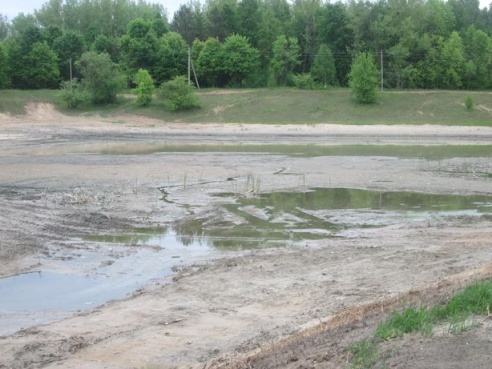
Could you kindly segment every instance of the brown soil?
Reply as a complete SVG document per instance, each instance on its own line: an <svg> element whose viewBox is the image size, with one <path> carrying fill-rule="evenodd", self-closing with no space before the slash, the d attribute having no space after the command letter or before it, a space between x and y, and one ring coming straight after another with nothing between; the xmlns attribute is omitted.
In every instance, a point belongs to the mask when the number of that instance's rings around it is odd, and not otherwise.
<svg viewBox="0 0 492 369"><path fill-rule="evenodd" d="M162 279L124 299L110 302L95 309L61 317L51 324L39 325L0 337L0 368L201 368L220 367L243 368L342 368L348 363L347 345L370 333L386 313L400 304L439 301L471 281L491 277L492 243L491 217L457 216L394 224L383 228L362 229L339 238L310 241L292 248L224 253L215 260L201 260L178 268L172 280ZM458 158L439 161L439 166L425 166L422 160L381 157L293 157L255 153L165 153L146 155L102 155L101 150L108 148L131 148L159 143L396 144L492 144L492 128L487 127L290 125L286 126L199 124L168 124L146 118L126 116L104 118L64 116L48 105L31 104L23 117L0 116L0 277L28 271L67 268L62 259L95 247L94 242L82 241L77 235L121 232L137 226L162 226L194 219L212 219L217 222L228 215L219 209L225 200L213 194L232 191L230 178L243 185L249 174L261 179L260 191L297 190L312 187L342 187L394 191L492 195L491 178L476 174L492 168L490 158ZM478 328L456 336L438 335L432 338L413 336L394 343L387 365L399 368L489 368L492 339L490 319L484 319ZM71 272L84 274L99 267L82 263ZM168 202L160 201L156 194L158 187L166 187ZM109 260L113 255L103 246L96 250ZM121 253L130 252L129 247L121 246ZM466 167L468 171L447 170Z"/></svg>

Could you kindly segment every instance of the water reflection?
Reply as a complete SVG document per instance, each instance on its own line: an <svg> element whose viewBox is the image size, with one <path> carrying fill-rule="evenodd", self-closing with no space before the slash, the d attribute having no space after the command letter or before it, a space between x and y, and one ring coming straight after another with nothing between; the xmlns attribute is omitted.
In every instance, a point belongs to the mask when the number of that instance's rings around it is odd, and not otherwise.
<svg viewBox="0 0 492 369"><path fill-rule="evenodd" d="M342 232L348 229L379 227L404 222L456 215L476 215L492 213L492 197L481 195L450 195L401 192L382 192L359 189L337 188L316 188L303 192L276 192L253 197L237 198L235 203L223 205L224 209L233 216L217 220L193 220L181 223L171 228L155 228L134 230L129 234L113 236L107 235L83 236L89 241L123 243L133 245L146 245L171 249L177 251L184 247L190 250L203 247L219 250L233 250L281 247L292 245L304 240L314 240L340 236ZM233 198L233 194L221 194L220 196Z"/></svg>

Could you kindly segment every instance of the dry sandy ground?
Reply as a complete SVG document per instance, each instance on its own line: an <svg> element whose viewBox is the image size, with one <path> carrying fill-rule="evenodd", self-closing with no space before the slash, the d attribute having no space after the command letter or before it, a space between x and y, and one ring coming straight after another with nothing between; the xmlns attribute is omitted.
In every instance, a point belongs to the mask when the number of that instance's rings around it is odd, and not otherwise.
<svg viewBox="0 0 492 369"><path fill-rule="evenodd" d="M35 326L0 337L0 368L199 368L222 367L253 368L339 368L347 365L347 344L367 334L384 314L399 303L413 301L435 302L471 281L492 276L492 221L490 216L457 216L391 224L382 228L364 228L343 237L312 241L282 249L222 253L214 260L196 260L190 265L179 267L172 279L162 279L122 300L113 301L92 310L72 314L49 324ZM95 246L75 237L83 233L120 232L136 226L171 225L194 219L210 219L218 224L224 216L220 206L225 200L213 194L231 191L231 177L243 187L249 174L261 179L261 192L317 187L363 188L386 191L492 195L491 178L478 175L474 168L491 171L491 159L476 158L440 160L438 169L425 166L421 160L383 157L295 157L257 153L160 153L145 155L102 155L101 149L115 148L133 150L146 145L167 143L402 144L492 144L492 127L392 126L283 126L195 124L168 124L148 119L125 116L108 118L66 117L56 112L50 105L31 105L25 117L0 116L0 239L1 277L34 270L64 269L63 258ZM459 336L438 335L431 340L414 336L395 349L391 367L489 368L492 337L490 320L485 319L479 329ZM168 202L158 200L156 192L165 186ZM84 273L95 266L80 264L73 273ZM466 165L467 172L455 173L443 169ZM102 247L97 252L110 259L109 251Z"/></svg>

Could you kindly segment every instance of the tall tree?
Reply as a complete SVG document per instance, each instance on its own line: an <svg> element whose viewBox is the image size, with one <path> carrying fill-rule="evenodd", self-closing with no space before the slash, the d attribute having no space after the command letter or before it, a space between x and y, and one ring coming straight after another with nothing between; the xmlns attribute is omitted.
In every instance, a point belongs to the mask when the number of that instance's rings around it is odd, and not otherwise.
<svg viewBox="0 0 492 369"><path fill-rule="evenodd" d="M416 63L414 63L417 73L417 86L424 89L429 88L433 89L438 87L438 74L436 66L438 65L440 59L439 56L439 51L442 47L443 37L433 37L428 34L424 34L419 42L418 49L422 56Z"/></svg>
<svg viewBox="0 0 492 369"><path fill-rule="evenodd" d="M4 88L8 87L9 83L8 66L8 62L6 50L6 49L1 41L0 44L0 89L4 89Z"/></svg>
<svg viewBox="0 0 492 369"><path fill-rule="evenodd" d="M141 18L137 18L129 23L127 32L128 33L121 38L121 53L127 69L129 78L135 74L140 69L145 69L149 71L154 78L153 71L155 64L155 59L159 49L159 45L157 37L151 27L151 22L144 20Z"/></svg>
<svg viewBox="0 0 492 369"><path fill-rule="evenodd" d="M222 43L228 36L237 32L236 16L237 6L237 0L207 0L204 13L204 26L207 37L218 38Z"/></svg>
<svg viewBox="0 0 492 369"><path fill-rule="evenodd" d="M354 39L352 49L356 52L360 52L375 51L377 48L377 42L379 41L376 36L374 28L378 20L383 16L384 4L383 2L373 2L361 0L356 1L354 0L350 0L347 10L349 16Z"/></svg>
<svg viewBox="0 0 492 369"><path fill-rule="evenodd" d="M449 38L443 43L440 56L440 62L437 67L440 74L439 83L439 87L449 89L454 89L462 87L462 77L465 73L466 69L466 63L464 55L463 44L461 38L457 32L452 32Z"/></svg>
<svg viewBox="0 0 492 369"><path fill-rule="evenodd" d="M21 37L30 29L35 28L39 30L39 25L36 19L33 15L21 13L12 20L10 29L13 36L17 37Z"/></svg>
<svg viewBox="0 0 492 369"><path fill-rule="evenodd" d="M222 64L221 60L222 56L222 45L218 39L214 38L208 38L205 42L197 60L197 73L201 83L206 86L221 87L226 83L222 70Z"/></svg>
<svg viewBox="0 0 492 369"><path fill-rule="evenodd" d="M57 63L57 56L49 47L46 42L36 42L27 56L25 62L29 66L26 70L25 79L26 77L26 87L35 89L48 88L56 88L59 83L59 79L60 75Z"/></svg>
<svg viewBox="0 0 492 369"><path fill-rule="evenodd" d="M305 72L309 71L313 60L318 48L318 41L316 25L317 21L317 16L321 7L321 0L295 0L293 5L294 23L294 28L295 36L298 40L302 55L301 64L301 70Z"/></svg>
<svg viewBox="0 0 492 369"><path fill-rule="evenodd" d="M460 32L466 30L469 26L473 25L477 26L481 26L484 20L481 13L480 8L480 0L448 0L447 4L451 9L454 15L456 22L456 26L455 30Z"/></svg>
<svg viewBox="0 0 492 369"><path fill-rule="evenodd" d="M203 31L203 15L199 4L190 2L189 4L183 4L174 14L171 26L172 31L179 33L185 40L188 45L191 46L194 40L202 37Z"/></svg>
<svg viewBox="0 0 492 369"><path fill-rule="evenodd" d="M258 26L258 36L257 47L260 51L260 62L263 70L268 71L273 51L272 47L275 40L281 35L289 35L290 25L291 21L289 4L282 0L265 0L260 7L260 23Z"/></svg>
<svg viewBox="0 0 492 369"><path fill-rule="evenodd" d="M10 23L8 20L7 16L0 13L0 41L4 40L9 36L10 32L10 27L11 29Z"/></svg>
<svg viewBox="0 0 492 369"><path fill-rule="evenodd" d="M9 39L8 46L8 63L11 83L13 88L26 89L32 88L51 87L49 86L39 86L38 82L44 79L49 83L58 78L57 74L58 72L56 55L50 50L48 45L44 43L43 36L40 29L33 24L29 25L13 38ZM56 72L51 67L50 62L55 62ZM35 58L36 56L40 58L38 63ZM34 76L36 73L40 73L39 77ZM40 70L46 66L46 71Z"/></svg>
<svg viewBox="0 0 492 369"><path fill-rule="evenodd" d="M52 47L53 51L57 54L60 73L63 80L68 80L70 77L70 71L74 64L80 57L83 53L85 47L82 35L76 32L68 30L55 40ZM73 68L72 73L73 75Z"/></svg>
<svg viewBox="0 0 492 369"><path fill-rule="evenodd" d="M53 44L55 40L63 35L63 33L62 29L58 26L48 26L42 30L42 35L43 39L47 42L50 47L53 47Z"/></svg>
<svg viewBox="0 0 492 369"><path fill-rule="evenodd" d="M160 84L180 75L186 75L188 63L188 45L182 36L179 33L171 32L164 35L159 41L159 47L153 72L157 84Z"/></svg>
<svg viewBox="0 0 492 369"><path fill-rule="evenodd" d="M222 71L229 81L229 85L236 87L241 87L245 81L257 68L259 64L259 55L257 50L250 45L248 41L244 36L236 35L232 35L225 40L222 49L222 54L221 58L222 62Z"/></svg>
<svg viewBox="0 0 492 369"><path fill-rule="evenodd" d="M105 53L109 54L113 62L119 62L120 58L120 48L119 39L114 37L110 37L103 35L98 35L92 44L90 50L99 53Z"/></svg>
<svg viewBox="0 0 492 369"><path fill-rule="evenodd" d="M317 80L324 84L325 87L329 85L333 85L337 84L335 62L331 51L328 45L324 44L321 44L319 49L314 60L311 70L311 75Z"/></svg>
<svg viewBox="0 0 492 369"><path fill-rule="evenodd" d="M468 60L467 65L467 74L464 80L463 80L465 88L478 89L486 89L492 87L492 37L490 37L484 32L471 25L466 31L463 36L464 54Z"/></svg>
<svg viewBox="0 0 492 369"><path fill-rule="evenodd" d="M289 82L289 76L295 73L297 67L301 64L300 57L300 48L296 37L292 37L288 38L281 34L275 41L273 45L273 56L271 60L271 68L273 72L276 84L280 86L287 85Z"/></svg>
<svg viewBox="0 0 492 369"><path fill-rule="evenodd" d="M412 75L410 67L407 61L410 55L410 49L401 43L396 45L391 47L385 54L387 59L389 59L385 73L385 82L392 87L401 88L414 87Z"/></svg>
<svg viewBox="0 0 492 369"><path fill-rule="evenodd" d="M423 16L419 23L422 25L422 33L428 33L435 36L448 37L455 27L456 20L451 7L441 0L427 0L424 4L424 11Z"/></svg>
<svg viewBox="0 0 492 369"><path fill-rule="evenodd" d="M50 0L45 2L40 9L35 11L34 14L39 24L45 28L52 26L57 27L61 29L63 26L63 0Z"/></svg>
<svg viewBox="0 0 492 369"><path fill-rule="evenodd" d="M340 85L347 86L347 78L350 68L352 59L351 52L354 42L354 35L352 26L345 6L341 2L334 4L326 3L320 10L317 19L317 26L318 43L328 45L333 53L336 70L336 76Z"/></svg>
<svg viewBox="0 0 492 369"><path fill-rule="evenodd" d="M245 36L253 47L257 48L259 43L259 28L261 20L261 13L260 15L258 0L243 0L239 2L237 12L237 32L241 35Z"/></svg>

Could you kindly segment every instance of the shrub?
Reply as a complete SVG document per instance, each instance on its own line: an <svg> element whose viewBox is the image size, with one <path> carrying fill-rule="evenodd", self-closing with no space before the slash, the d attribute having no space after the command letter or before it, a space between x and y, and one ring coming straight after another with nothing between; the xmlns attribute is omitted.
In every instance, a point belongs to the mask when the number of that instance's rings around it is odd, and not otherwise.
<svg viewBox="0 0 492 369"><path fill-rule="evenodd" d="M471 96L467 96L465 100L465 107L467 111L472 111L474 107L474 102Z"/></svg>
<svg viewBox="0 0 492 369"><path fill-rule="evenodd" d="M294 83L297 88L302 89L312 89L315 87L315 83L313 78L310 74L307 73L303 74L297 74L293 76L292 77Z"/></svg>
<svg viewBox="0 0 492 369"><path fill-rule="evenodd" d="M81 104L89 100L89 95L82 87L78 80L74 79L72 82L66 81L61 82L60 87L60 95L63 100L68 108L73 109L77 108Z"/></svg>
<svg viewBox="0 0 492 369"><path fill-rule="evenodd" d="M375 103L377 96L377 91L379 79L378 71L373 56L367 53L360 53L355 59L352 64L351 70L349 74L349 82L352 92L355 96L357 101L361 103Z"/></svg>
<svg viewBox="0 0 492 369"><path fill-rule="evenodd" d="M163 84L160 89L159 92L160 97L164 99L164 103L166 108L171 111L179 111L200 108L201 104L194 92L194 87L188 84L187 79L183 76L178 76Z"/></svg>
<svg viewBox="0 0 492 369"><path fill-rule="evenodd" d="M108 54L104 53L98 54L95 52L84 53L76 65L83 77L82 82L83 86L90 95L91 99L94 104L107 104L116 102L118 92L124 85L124 81L120 72L117 64L113 63Z"/></svg>
<svg viewBox="0 0 492 369"><path fill-rule="evenodd" d="M133 80L137 87L132 91L137 94L137 98L136 103L142 106L147 106L151 102L153 98L153 94L155 89L154 82L151 75L149 74L147 70L139 69L135 76Z"/></svg>

